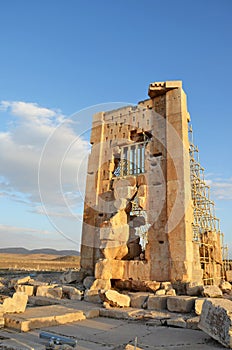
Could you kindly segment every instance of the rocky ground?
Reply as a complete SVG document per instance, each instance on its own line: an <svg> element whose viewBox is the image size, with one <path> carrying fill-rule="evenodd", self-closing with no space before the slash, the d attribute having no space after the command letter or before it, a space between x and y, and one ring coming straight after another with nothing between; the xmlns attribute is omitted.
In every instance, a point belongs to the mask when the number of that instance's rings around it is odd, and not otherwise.
<svg viewBox="0 0 232 350"><path fill-rule="evenodd" d="M0 349L45 349L45 341L38 336L42 330L61 336L65 336L77 341L76 349L104 349L108 350L135 349L135 343L137 338L137 348L143 349L178 350L219 349L225 346L232 348L231 333L232 298L231 283L223 282L220 287L212 286L187 286L185 295L176 295L179 291L173 287L170 282L161 283L152 281L144 281L130 286L131 290L121 290L111 287L108 280L97 280L86 272L79 270L68 270L64 272L44 272L38 271L30 273L16 271L6 274L2 274L0 278L0 323L2 327L0 331ZM57 345L57 349L65 348L65 345ZM133 291L141 287L143 292ZM128 285L126 282L122 286Z"/></svg>

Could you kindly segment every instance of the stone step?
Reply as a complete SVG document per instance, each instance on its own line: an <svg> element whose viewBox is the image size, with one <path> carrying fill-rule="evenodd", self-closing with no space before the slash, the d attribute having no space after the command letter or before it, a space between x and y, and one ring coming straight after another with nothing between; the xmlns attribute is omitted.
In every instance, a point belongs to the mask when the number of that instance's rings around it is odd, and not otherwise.
<svg viewBox="0 0 232 350"><path fill-rule="evenodd" d="M5 323L5 327L11 328L22 332L26 332L33 329L52 326L59 325L86 319L86 317L83 311L78 310L59 305L53 305L49 306L45 306L33 308L29 308L22 314L6 314L4 317Z"/></svg>

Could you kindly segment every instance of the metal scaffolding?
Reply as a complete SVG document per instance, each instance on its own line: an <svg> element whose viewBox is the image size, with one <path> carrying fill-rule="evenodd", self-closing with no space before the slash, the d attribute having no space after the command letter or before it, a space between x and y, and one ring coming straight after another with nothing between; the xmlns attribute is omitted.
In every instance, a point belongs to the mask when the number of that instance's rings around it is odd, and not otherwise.
<svg viewBox="0 0 232 350"><path fill-rule="evenodd" d="M193 138L193 132L191 124L189 127L189 141L190 163L191 188L193 207L193 240L199 244L200 257L200 261L203 272L203 280L204 284L216 284L220 283L220 279L225 279L225 270L227 269L228 253L228 247L224 247L223 240L224 236L221 232L219 219L215 216L215 204L210 198L210 188L207 184L205 178L204 169L200 164L198 147L194 145Z"/></svg>

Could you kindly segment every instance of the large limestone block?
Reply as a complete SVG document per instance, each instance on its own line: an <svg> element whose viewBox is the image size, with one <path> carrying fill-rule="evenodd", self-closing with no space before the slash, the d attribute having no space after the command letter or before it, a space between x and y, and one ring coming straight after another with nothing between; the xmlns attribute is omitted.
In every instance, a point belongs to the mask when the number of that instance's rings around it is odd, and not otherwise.
<svg viewBox="0 0 232 350"><path fill-rule="evenodd" d="M126 261L118 260L109 260L105 259L97 262L95 266L95 278L100 279L123 279L125 268L127 262Z"/></svg>
<svg viewBox="0 0 232 350"><path fill-rule="evenodd" d="M222 296L222 292L220 288L214 285L206 285L208 286L204 286L202 292L202 296L212 298L217 298Z"/></svg>
<svg viewBox="0 0 232 350"><path fill-rule="evenodd" d="M32 296L34 293L34 286L30 285L16 285L15 288L16 292L22 292L28 295L28 296Z"/></svg>
<svg viewBox="0 0 232 350"><path fill-rule="evenodd" d="M36 296L42 296L51 298L60 299L62 298L62 293L63 295L62 288L63 287L49 286L38 286L36 293Z"/></svg>
<svg viewBox="0 0 232 350"><path fill-rule="evenodd" d="M106 242L101 242L101 246L100 247L101 251L104 256L105 259L114 259L119 260L125 257L128 253L128 248L126 244L125 243L121 245L116 241L104 241Z"/></svg>
<svg viewBox="0 0 232 350"><path fill-rule="evenodd" d="M130 305L130 297L127 295L121 294L114 290L110 290L106 291L102 291L100 294L101 299L103 302L107 302L110 306L115 307L129 307Z"/></svg>
<svg viewBox="0 0 232 350"><path fill-rule="evenodd" d="M199 328L226 347L232 348L232 303L230 300L220 299L206 299L203 305L202 311L199 324Z"/></svg>
<svg viewBox="0 0 232 350"><path fill-rule="evenodd" d="M149 296L147 303L147 308L150 309L159 310L163 310L167 309L167 301L168 297L166 296L158 296L154 295L156 296Z"/></svg>
<svg viewBox="0 0 232 350"><path fill-rule="evenodd" d="M3 313L22 313L25 311L28 299L28 295L22 292L17 292L15 293L14 293L12 298L5 298L3 302Z"/></svg>
<svg viewBox="0 0 232 350"><path fill-rule="evenodd" d="M181 312L186 313L191 312L194 307L196 298L195 297L185 296L172 296L174 297L169 297L167 301L167 309L172 312Z"/></svg>

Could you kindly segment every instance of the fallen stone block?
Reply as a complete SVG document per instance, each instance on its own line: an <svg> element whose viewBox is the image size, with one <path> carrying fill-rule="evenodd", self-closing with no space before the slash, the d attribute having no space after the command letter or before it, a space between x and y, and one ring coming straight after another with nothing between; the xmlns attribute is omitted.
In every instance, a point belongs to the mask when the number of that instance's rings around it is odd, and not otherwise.
<svg viewBox="0 0 232 350"><path fill-rule="evenodd" d="M107 280L101 279L96 279L92 284L90 288L90 290L103 290L101 289L107 290L111 288L111 282L108 278Z"/></svg>
<svg viewBox="0 0 232 350"><path fill-rule="evenodd" d="M198 315L202 314L201 313L203 304L205 300L205 298L197 298L195 301L195 313Z"/></svg>
<svg viewBox="0 0 232 350"><path fill-rule="evenodd" d="M16 285L25 284L29 282L31 278L30 276L28 276L21 278L17 279L15 278L9 281L8 287L11 288L15 286Z"/></svg>
<svg viewBox="0 0 232 350"><path fill-rule="evenodd" d="M78 271L74 270L68 270L70 271L66 271L60 278L61 283L67 283L67 284L75 282L81 282L85 278L87 273L85 271L81 270Z"/></svg>
<svg viewBox="0 0 232 350"><path fill-rule="evenodd" d="M129 307L130 305L130 297L127 295L121 294L114 290L108 290L106 291L101 291L100 293L100 297L103 302L105 302L109 303L110 306L115 307Z"/></svg>
<svg viewBox="0 0 232 350"><path fill-rule="evenodd" d="M147 308L149 309L162 310L167 309L167 301L168 297L166 296L160 296L154 295L156 296L149 296L147 303Z"/></svg>
<svg viewBox="0 0 232 350"><path fill-rule="evenodd" d="M186 313L191 312L194 307L196 297L184 296L172 296L174 297L169 297L167 300L167 309L172 312L177 312Z"/></svg>
<svg viewBox="0 0 232 350"><path fill-rule="evenodd" d="M167 320L166 323L167 321L167 326L170 326L180 328L185 328L187 327L186 322L183 317L179 317L175 318L172 318Z"/></svg>
<svg viewBox="0 0 232 350"><path fill-rule="evenodd" d="M199 330L198 323L199 325L200 317L198 316L194 317L192 317L186 320L186 328L188 329Z"/></svg>
<svg viewBox="0 0 232 350"><path fill-rule="evenodd" d="M155 293L155 295L160 296L165 296L166 294L166 290L164 289L159 289L161 290L157 290Z"/></svg>
<svg viewBox="0 0 232 350"><path fill-rule="evenodd" d="M223 299L206 299L203 304L201 316L200 317L199 328L216 340L226 347L232 348L232 301Z"/></svg>
<svg viewBox="0 0 232 350"><path fill-rule="evenodd" d="M28 297L25 293L21 292L17 292L15 293L14 293L12 298L5 298L2 305L3 307L3 312L4 314L9 313L22 313L25 311L28 299Z"/></svg>
<svg viewBox="0 0 232 350"><path fill-rule="evenodd" d="M95 277L93 276L88 276L86 277L85 277L83 281L83 285L85 288L86 289L90 289L90 288L95 280Z"/></svg>
<svg viewBox="0 0 232 350"><path fill-rule="evenodd" d="M170 289L166 291L166 295L169 296L176 296L176 293L175 289Z"/></svg>
<svg viewBox="0 0 232 350"><path fill-rule="evenodd" d="M220 288L218 286L212 285L205 285L207 286L203 286L202 295L203 296L209 298L217 298L222 296L222 292Z"/></svg>
<svg viewBox="0 0 232 350"><path fill-rule="evenodd" d="M200 296L202 295L203 287L202 285L194 285L189 283L186 287L186 291L187 295L192 296Z"/></svg>
<svg viewBox="0 0 232 350"><path fill-rule="evenodd" d="M83 292L82 292L76 288L71 286L62 286L62 292L63 292L62 294L63 296L69 298L67 299L76 300L81 300L83 296Z"/></svg>
<svg viewBox="0 0 232 350"><path fill-rule="evenodd" d="M36 296L43 296L51 298L60 299L62 298L62 293L63 295L62 288L63 287L51 286L39 286L37 287Z"/></svg>
<svg viewBox="0 0 232 350"><path fill-rule="evenodd" d="M31 308L27 309L24 314L20 315L4 315L5 322L5 326L19 331L26 332L37 328L54 326L82 320L87 319L82 311L73 309L58 305L51 306L47 306Z"/></svg>
<svg viewBox="0 0 232 350"><path fill-rule="evenodd" d="M149 294L144 292L139 292L135 293L128 293L129 296L131 301L130 306L133 308L142 308L144 304L147 300L149 296Z"/></svg>
<svg viewBox="0 0 232 350"><path fill-rule="evenodd" d="M32 296L34 293L34 286L30 285L25 285L21 284L23 285L17 285L14 287L16 292L22 292L28 295L28 296Z"/></svg>
<svg viewBox="0 0 232 350"><path fill-rule="evenodd" d="M172 289L173 289L172 283L170 282L162 282L160 286L160 288L166 291Z"/></svg>
<svg viewBox="0 0 232 350"><path fill-rule="evenodd" d="M98 290L86 290L84 294L84 301L94 303L102 303L101 299L99 295Z"/></svg>
<svg viewBox="0 0 232 350"><path fill-rule="evenodd" d="M228 293L232 290L232 286L229 282L225 281L220 284L220 289L221 289L223 293Z"/></svg>

